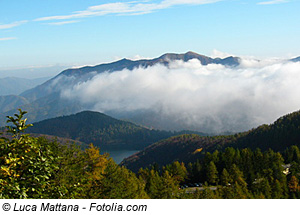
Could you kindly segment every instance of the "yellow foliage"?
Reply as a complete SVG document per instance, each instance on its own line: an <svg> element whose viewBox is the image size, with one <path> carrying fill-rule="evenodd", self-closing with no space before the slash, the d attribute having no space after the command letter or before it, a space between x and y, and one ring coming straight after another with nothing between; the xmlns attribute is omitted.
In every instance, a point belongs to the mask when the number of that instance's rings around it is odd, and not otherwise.
<svg viewBox="0 0 300 215"><path fill-rule="evenodd" d="M192 153L195 154L200 152L204 149L202 148L198 148L200 149L197 149Z"/></svg>
<svg viewBox="0 0 300 215"><path fill-rule="evenodd" d="M90 165L89 166L91 167L90 174L93 179L98 180L102 179L107 163L107 155L100 155L100 152L98 148L93 146L93 144L90 144L90 146L87 150L86 148L86 154L87 154Z"/></svg>
<svg viewBox="0 0 300 215"><path fill-rule="evenodd" d="M3 175L5 175L10 176L11 174L10 170L6 167L4 167L2 166L0 170Z"/></svg>

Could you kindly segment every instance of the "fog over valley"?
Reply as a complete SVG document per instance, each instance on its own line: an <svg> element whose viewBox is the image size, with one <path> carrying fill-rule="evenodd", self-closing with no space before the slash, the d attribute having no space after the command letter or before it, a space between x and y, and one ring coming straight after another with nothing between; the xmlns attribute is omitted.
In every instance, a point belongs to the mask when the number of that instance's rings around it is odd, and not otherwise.
<svg viewBox="0 0 300 215"><path fill-rule="evenodd" d="M300 63L291 61L270 59L262 60L245 59L241 58L239 66L226 66L219 64L202 65L198 59L192 59L186 62L179 60L170 61L168 65L156 64L146 67L139 67L132 70L124 69L120 71L98 73L91 73L87 76L59 76L51 82L51 88L59 91L61 98L78 102L84 106L90 109L133 120L157 128L171 130L189 129L212 133L231 131L235 132L247 130L264 123L270 123L280 116L299 109L300 103L298 92L300 88L299 84L300 78Z"/></svg>

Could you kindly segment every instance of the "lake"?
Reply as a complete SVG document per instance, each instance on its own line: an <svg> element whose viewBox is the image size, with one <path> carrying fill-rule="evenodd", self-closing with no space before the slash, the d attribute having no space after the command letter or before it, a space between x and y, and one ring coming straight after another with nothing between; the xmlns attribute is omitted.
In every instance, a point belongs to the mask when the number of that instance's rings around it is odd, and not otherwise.
<svg viewBox="0 0 300 215"><path fill-rule="evenodd" d="M113 158L114 161L118 164L125 158L126 158L136 153L137 152L139 151L137 150L103 150L103 153L100 154L107 153L109 153L111 158Z"/></svg>

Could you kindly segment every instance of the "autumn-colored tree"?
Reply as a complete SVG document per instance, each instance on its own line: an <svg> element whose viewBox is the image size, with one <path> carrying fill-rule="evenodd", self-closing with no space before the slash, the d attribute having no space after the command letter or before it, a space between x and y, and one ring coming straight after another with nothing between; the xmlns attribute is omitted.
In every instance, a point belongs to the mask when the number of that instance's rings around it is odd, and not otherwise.
<svg viewBox="0 0 300 215"><path fill-rule="evenodd" d="M108 156L107 154L103 155L100 154L100 150L92 144L88 145L90 146L85 151L85 159L86 161L85 166L86 166L85 170L87 179L86 188L86 197L91 198L98 198L101 194L101 184L104 177L105 168L106 168L108 161Z"/></svg>
<svg viewBox="0 0 300 215"><path fill-rule="evenodd" d="M299 190L299 180L295 177L297 176L292 176L288 184L288 185L290 192L295 193Z"/></svg>

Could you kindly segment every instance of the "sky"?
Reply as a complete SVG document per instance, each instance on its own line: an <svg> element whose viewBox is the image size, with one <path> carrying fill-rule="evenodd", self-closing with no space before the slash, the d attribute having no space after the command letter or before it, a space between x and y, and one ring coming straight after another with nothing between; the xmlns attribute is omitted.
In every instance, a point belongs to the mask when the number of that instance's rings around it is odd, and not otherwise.
<svg viewBox="0 0 300 215"><path fill-rule="evenodd" d="M8 74L1 72L25 68L54 67L67 67L85 65L93 65L125 58L135 59L157 57L165 53L183 53L191 51L210 56L219 56L228 53L237 56L254 56L258 58L274 57L285 58L300 56L300 23L300 4L299 0L169 0L134 0L130 1L118 0L103 1L99 0L26 0L0 0L0 7L0 77Z"/></svg>

